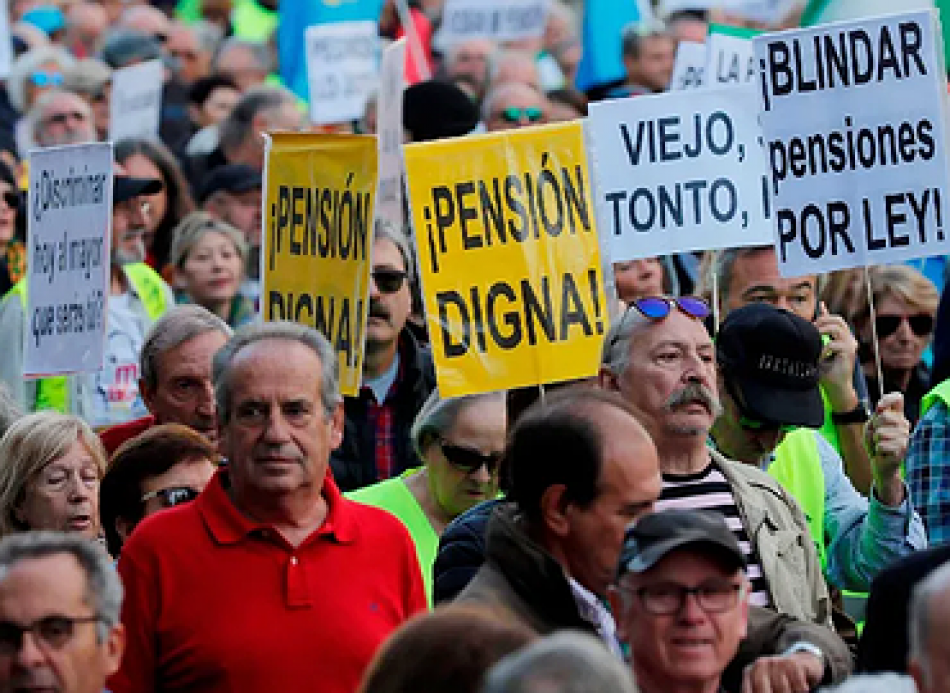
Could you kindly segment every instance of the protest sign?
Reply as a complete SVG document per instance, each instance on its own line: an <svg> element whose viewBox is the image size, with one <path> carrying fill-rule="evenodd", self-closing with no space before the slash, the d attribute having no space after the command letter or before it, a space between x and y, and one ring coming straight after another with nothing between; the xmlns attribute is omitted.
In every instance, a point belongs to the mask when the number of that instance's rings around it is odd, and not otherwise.
<svg viewBox="0 0 950 693"><path fill-rule="evenodd" d="M440 393L450 396L547 383L596 374L600 347L608 322L581 124L571 123L406 146L405 156L429 333L432 342Z"/></svg>
<svg viewBox="0 0 950 693"><path fill-rule="evenodd" d="M24 350L24 376L31 377L99 370L103 365L105 337L105 305L109 290L112 205L112 144L96 143L30 151L29 165L28 224L27 325Z"/></svg>
<svg viewBox="0 0 950 693"><path fill-rule="evenodd" d="M697 88L703 86L703 77L707 56L706 44L687 41L681 41L678 45L671 79L668 91L677 91Z"/></svg>
<svg viewBox="0 0 950 693"><path fill-rule="evenodd" d="M315 328L328 339L339 357L341 393L356 396L361 382L364 333L367 312L373 212L377 173L376 140L368 136L280 133L269 136L265 167L265 223L262 248L263 266L262 305L264 320L291 320Z"/></svg>
<svg viewBox="0 0 950 693"><path fill-rule="evenodd" d="M591 103L587 120L599 226L607 240L612 262L687 251L771 243L768 184L757 122L758 97L752 84Z"/></svg>
<svg viewBox="0 0 950 693"><path fill-rule="evenodd" d="M948 171L945 117L946 80L942 53L938 51L939 26L934 12L916 12L760 36L754 40L755 52L762 65L762 125L774 199L774 232L780 271L786 277L947 253L950 249L943 226L947 217Z"/></svg>
<svg viewBox="0 0 950 693"><path fill-rule="evenodd" d="M403 229L403 197L402 176L403 168L402 149L403 133L402 110L404 86L406 39L402 38L384 50L380 73L380 84L377 101L378 182L375 215L377 219L387 221L396 229Z"/></svg>
<svg viewBox="0 0 950 693"><path fill-rule="evenodd" d="M704 71L704 84L708 86L719 86L757 82L758 70L750 38L760 32L712 24L706 43L707 47L706 65Z"/></svg>
<svg viewBox="0 0 950 693"><path fill-rule="evenodd" d="M440 45L448 46L468 39L481 38L502 42L538 37L543 34L546 20L549 0L447 0L444 6L439 34Z"/></svg>
<svg viewBox="0 0 950 693"><path fill-rule="evenodd" d="M117 70L112 75L112 83L110 103L109 139L114 142L127 137L157 138L158 134L164 77L164 68L161 60L153 60Z"/></svg>
<svg viewBox="0 0 950 693"><path fill-rule="evenodd" d="M359 119L363 114L368 97L377 86L378 50L378 29L375 21L355 21L311 26L306 29L306 62L309 87L310 117L313 124L335 124Z"/></svg>

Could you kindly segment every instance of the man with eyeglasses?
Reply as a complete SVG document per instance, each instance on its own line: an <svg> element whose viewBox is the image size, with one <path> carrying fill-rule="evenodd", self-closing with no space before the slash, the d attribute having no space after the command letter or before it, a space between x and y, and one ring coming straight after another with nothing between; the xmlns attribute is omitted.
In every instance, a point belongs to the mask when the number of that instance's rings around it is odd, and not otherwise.
<svg viewBox="0 0 950 693"><path fill-rule="evenodd" d="M727 518L746 554L752 586L750 603L822 625L831 626L831 602L816 550L799 506L772 476L752 466L729 460L707 445L707 437L722 409L717 390L715 348L703 322L710 312L708 305L699 297L661 297L637 298L605 337L599 380L601 387L620 393L635 411L658 449L664 485L658 508L715 509Z"/></svg>
<svg viewBox="0 0 950 693"><path fill-rule="evenodd" d="M866 592L877 573L894 561L928 545L922 521L914 509L899 470L907 449L910 427L903 414L900 394L887 395L879 404L868 425L874 483L870 499L859 494L845 474L841 458L817 430L825 416L818 384L822 342L818 329L807 320L769 305L751 304L730 312L717 335L716 348L723 413L712 427L711 438L724 456L769 471L802 506L828 582L839 589ZM820 453L817 461L802 453L779 459L773 453L780 443L794 448L816 446Z"/></svg>
<svg viewBox="0 0 950 693"><path fill-rule="evenodd" d="M435 375L431 352L418 339L407 325L412 308L411 282L413 277L414 259L406 235L385 222L376 224L371 255L372 265L362 384L359 396L344 398L345 420L343 442L331 457L333 475L341 490L350 491L394 477L422 464L413 446L410 433L414 419L435 386Z"/></svg>
<svg viewBox="0 0 950 693"><path fill-rule="evenodd" d="M626 531L615 582L607 595L618 624L618 635L631 649L631 668L642 693L692 690L708 692L740 689L744 691L789 691L804 693L823 683L841 679L851 667L847 653L824 647L836 638L813 627L809 630L790 628L775 642L782 654L756 657L743 671L742 664L763 647L762 637L770 631L761 626L774 616L749 604L750 583L745 555L723 519L714 513L676 509L644 516ZM828 657L825 651L836 651L836 656Z"/></svg>
<svg viewBox="0 0 950 693"><path fill-rule="evenodd" d="M508 82L493 88L485 97L482 108L484 125L487 131L492 132L505 131L547 122L548 105L544 95L524 83Z"/></svg>
<svg viewBox="0 0 950 693"><path fill-rule="evenodd" d="M98 544L74 534L47 532L29 532L5 536L0 543L0 691L54 690L60 693L103 693L106 678L118 668L123 651L124 631L119 620L123 589L111 559Z"/></svg>
<svg viewBox="0 0 950 693"><path fill-rule="evenodd" d="M90 105L74 92L56 88L41 95L27 114L27 119L32 125L33 140L38 147L42 148L72 144L88 143L97 141L97 135Z"/></svg>

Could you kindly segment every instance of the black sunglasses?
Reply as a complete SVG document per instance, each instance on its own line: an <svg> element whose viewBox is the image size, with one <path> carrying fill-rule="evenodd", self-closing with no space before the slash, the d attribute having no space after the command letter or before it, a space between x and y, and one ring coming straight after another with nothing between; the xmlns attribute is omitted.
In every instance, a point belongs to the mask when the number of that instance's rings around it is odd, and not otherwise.
<svg viewBox="0 0 950 693"><path fill-rule="evenodd" d="M933 331L934 327L934 318L927 314L918 314L910 316L876 315L875 323L878 339L884 339L896 332L903 320L907 320L914 334L919 337L930 335Z"/></svg>
<svg viewBox="0 0 950 693"><path fill-rule="evenodd" d="M399 291L408 276L407 272L401 270L380 268L372 270L371 275L379 291L384 294L391 294Z"/></svg>
<svg viewBox="0 0 950 693"><path fill-rule="evenodd" d="M20 194L14 191L8 191L3 193L3 199L5 204L12 209L18 209L20 205Z"/></svg>
<svg viewBox="0 0 950 693"><path fill-rule="evenodd" d="M502 453L493 453L486 455L474 450L449 443L441 438L439 442L443 455L450 464L468 474L474 473L484 465L490 474L494 474L498 467L502 457Z"/></svg>
<svg viewBox="0 0 950 693"><path fill-rule="evenodd" d="M163 508L169 508L195 500L201 492L189 487L171 487L153 491L144 495L141 500L145 502L154 497L159 498Z"/></svg>

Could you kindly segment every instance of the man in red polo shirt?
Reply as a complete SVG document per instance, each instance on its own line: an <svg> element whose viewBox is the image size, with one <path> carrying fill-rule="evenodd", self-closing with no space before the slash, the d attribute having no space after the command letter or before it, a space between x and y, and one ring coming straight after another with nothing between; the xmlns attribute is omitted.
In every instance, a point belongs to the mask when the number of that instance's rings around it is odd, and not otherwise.
<svg viewBox="0 0 950 693"><path fill-rule="evenodd" d="M215 357L213 370L221 451L229 461L195 501L145 519L124 547L118 568L127 592L122 617L127 630L127 650L120 669L108 682L113 693L149 693L156 690L254 692L262 691L352 693L376 649L392 630L427 604L413 542L400 522L386 512L343 499L328 471L329 452L341 442L343 417L336 356L328 342L312 329L292 323L268 323L243 327Z"/></svg>

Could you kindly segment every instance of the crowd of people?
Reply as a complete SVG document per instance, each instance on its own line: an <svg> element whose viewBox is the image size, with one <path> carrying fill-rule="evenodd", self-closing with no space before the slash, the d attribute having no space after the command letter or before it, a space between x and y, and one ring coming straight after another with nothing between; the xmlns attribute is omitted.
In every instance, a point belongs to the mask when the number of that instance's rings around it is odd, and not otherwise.
<svg viewBox="0 0 950 693"><path fill-rule="evenodd" d="M440 392L426 328L411 224L376 223L373 233L362 379L358 395L342 396L337 353L312 326L261 320L264 132L308 130L305 102L282 84L274 37L281 13L274 0L12 0L9 5L13 61L0 98L0 691L56 690L65 693L184 691L443 692L763 693L817 690L950 693L950 647L940 634L950 617L950 309L941 258L793 278L782 277L772 245L613 261L608 294L617 303L596 374L582 380L452 397ZM403 109L405 140L413 143L576 120L593 100L639 98L668 88L679 42L704 40L710 21L772 30L797 25L801 7L767 27L717 9L683 9L615 31L624 76L579 90L581 4L551 0L542 36L503 43L477 38L446 45L438 30L442 2L384 3L379 22L381 42L410 35ZM164 76L158 136L115 141L104 368L98 371L24 379L29 243L26 194L30 150L108 140L113 72L149 60L161 60ZM376 133L378 100L370 96L362 118L320 131Z"/></svg>

